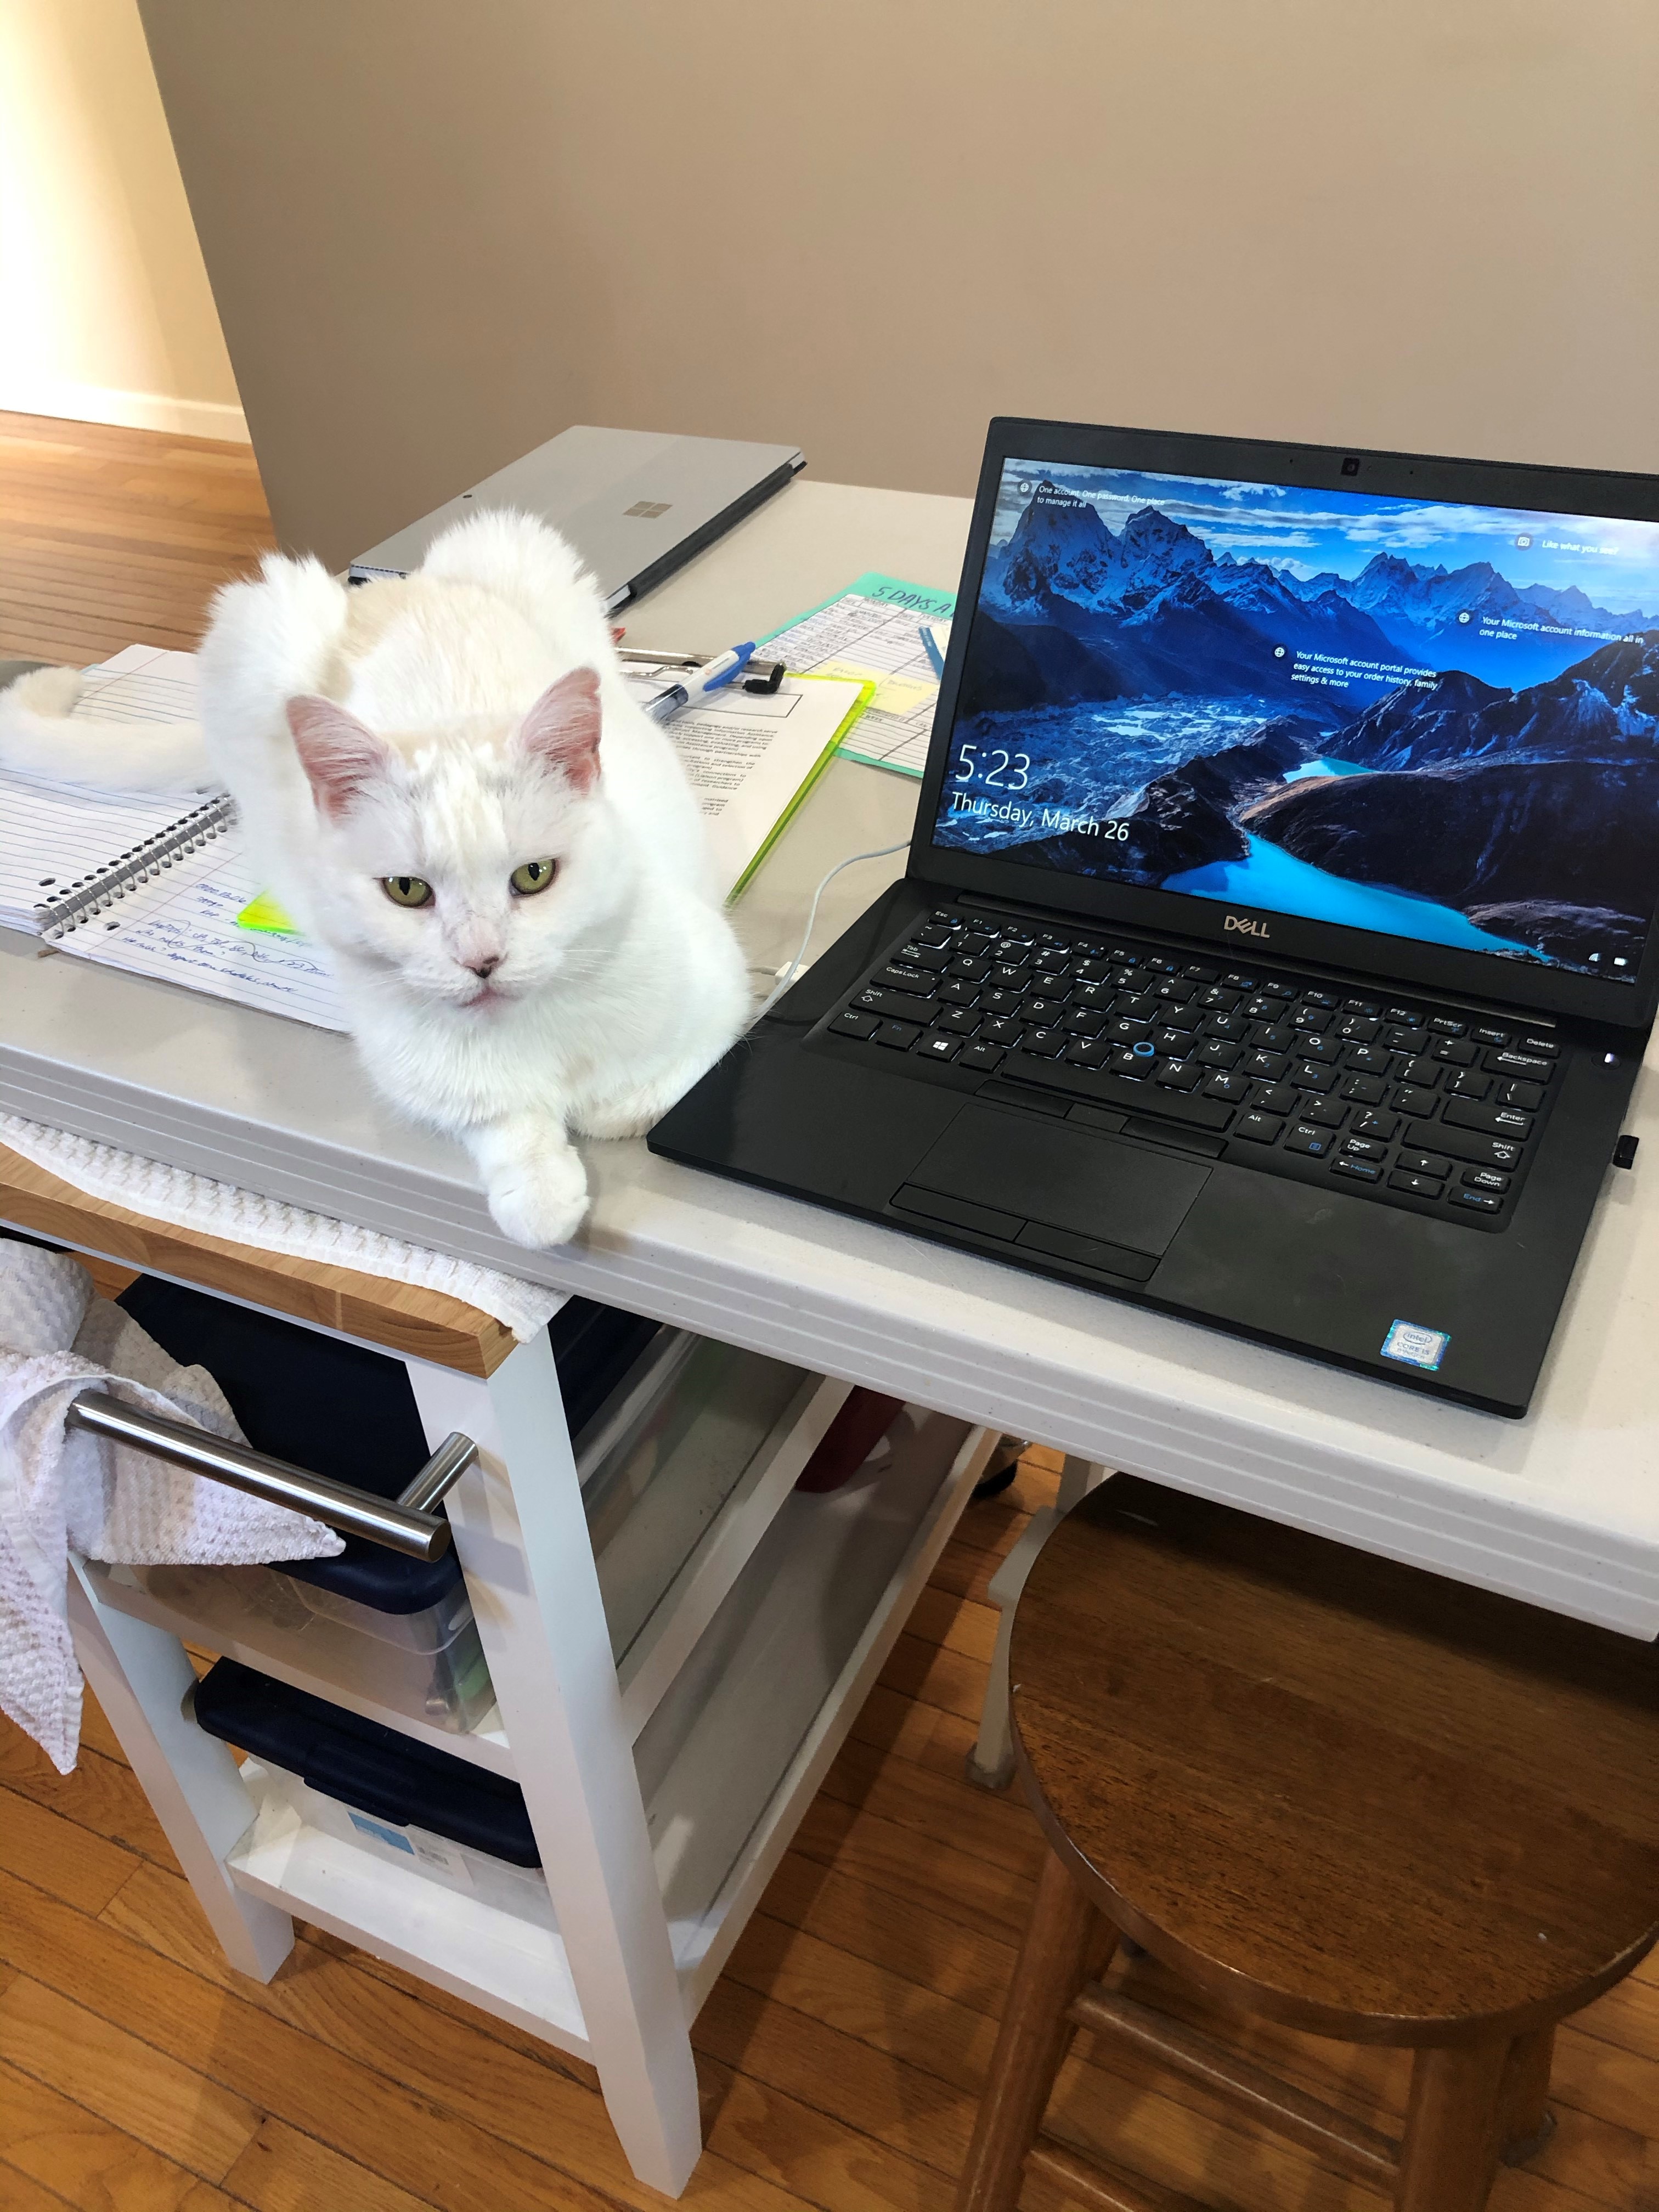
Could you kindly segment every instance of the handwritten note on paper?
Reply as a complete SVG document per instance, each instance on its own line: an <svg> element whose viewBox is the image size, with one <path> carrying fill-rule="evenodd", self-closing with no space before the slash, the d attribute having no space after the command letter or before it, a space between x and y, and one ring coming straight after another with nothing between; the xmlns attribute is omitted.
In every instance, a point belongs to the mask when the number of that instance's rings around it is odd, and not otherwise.
<svg viewBox="0 0 1659 2212"><path fill-rule="evenodd" d="M939 684L919 633L921 621L949 618L954 611L954 595L868 571L842 594L774 634L764 643L792 672L876 680L876 699L840 749L847 757L920 779L924 771Z"/></svg>
<svg viewBox="0 0 1659 2212"><path fill-rule="evenodd" d="M96 963L174 982L191 989L335 1030L348 1027L337 988L321 952L306 939L239 930L235 916L258 888L240 848L225 839L177 862L167 877L141 887L60 939L60 950Z"/></svg>

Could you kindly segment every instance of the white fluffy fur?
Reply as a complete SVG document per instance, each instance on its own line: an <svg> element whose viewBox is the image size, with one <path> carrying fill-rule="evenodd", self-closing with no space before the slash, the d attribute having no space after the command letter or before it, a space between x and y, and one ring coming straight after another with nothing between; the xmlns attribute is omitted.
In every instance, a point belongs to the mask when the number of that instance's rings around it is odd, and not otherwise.
<svg viewBox="0 0 1659 2212"><path fill-rule="evenodd" d="M527 517L484 512L445 533L414 576L346 589L313 561L266 557L261 579L222 590L200 656L203 750L174 736L167 780L146 771L162 754L155 729L64 721L71 687L28 677L0 698L0 762L106 785L223 780L264 877L303 929L329 949L367 1073L402 1112L463 1139L480 1168L495 1219L509 1237L531 1246L565 1242L586 1211L586 1177L568 1133L618 1138L646 1129L729 1046L749 1005L744 962L708 878L701 816L672 744L627 693L600 599L565 542ZM374 769L347 799L329 803L325 769L309 744L310 779L287 719L289 702L309 696L335 702L377 739ZM528 712L557 680L583 668L597 672L600 722L598 781L586 791L555 749L526 741ZM510 891L512 871L544 856L560 862L551 887L526 897ZM393 904L381 879L405 873L430 883L436 898L421 909Z"/></svg>

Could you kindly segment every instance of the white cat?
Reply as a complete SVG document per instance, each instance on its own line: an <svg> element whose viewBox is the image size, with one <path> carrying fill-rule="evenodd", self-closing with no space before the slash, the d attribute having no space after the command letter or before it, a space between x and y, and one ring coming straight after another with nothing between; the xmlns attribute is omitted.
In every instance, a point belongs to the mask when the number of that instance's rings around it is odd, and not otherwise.
<svg viewBox="0 0 1659 2212"><path fill-rule="evenodd" d="M201 729L64 720L80 688L72 671L42 671L0 694L0 763L63 779L127 788L222 782L234 793L255 862L297 923L330 952L365 1068L377 1089L401 1112L462 1139L479 1166L495 1221L514 1241L538 1247L569 1239L587 1208L586 1178L568 1133L617 1138L647 1129L728 1048L750 1011L745 964L709 877L701 816L672 743L627 692L599 596L564 540L528 517L484 512L440 537L415 575L346 589L314 561L266 556L261 579L220 592L200 655Z"/></svg>

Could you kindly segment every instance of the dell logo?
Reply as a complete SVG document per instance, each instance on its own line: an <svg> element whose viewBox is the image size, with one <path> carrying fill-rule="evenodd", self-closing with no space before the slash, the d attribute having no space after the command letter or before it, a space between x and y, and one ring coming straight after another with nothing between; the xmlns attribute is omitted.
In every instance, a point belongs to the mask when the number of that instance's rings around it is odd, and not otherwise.
<svg viewBox="0 0 1659 2212"><path fill-rule="evenodd" d="M1230 914L1224 917L1224 927L1225 931L1241 933L1267 940L1271 933L1265 922Z"/></svg>

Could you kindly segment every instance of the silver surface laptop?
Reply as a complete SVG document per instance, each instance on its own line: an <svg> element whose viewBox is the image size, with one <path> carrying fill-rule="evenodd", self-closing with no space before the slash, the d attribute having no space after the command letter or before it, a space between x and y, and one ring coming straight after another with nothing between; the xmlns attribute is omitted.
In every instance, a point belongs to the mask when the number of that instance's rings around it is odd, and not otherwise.
<svg viewBox="0 0 1659 2212"><path fill-rule="evenodd" d="M786 484L805 465L801 452L788 447L581 426L572 427L355 558L349 571L352 581L405 574L418 565L430 543L446 526L482 507L514 507L548 520L574 544L599 584L612 611L651 589Z"/></svg>

